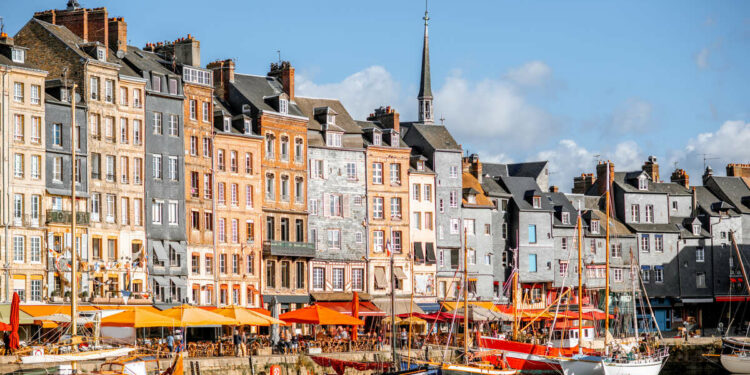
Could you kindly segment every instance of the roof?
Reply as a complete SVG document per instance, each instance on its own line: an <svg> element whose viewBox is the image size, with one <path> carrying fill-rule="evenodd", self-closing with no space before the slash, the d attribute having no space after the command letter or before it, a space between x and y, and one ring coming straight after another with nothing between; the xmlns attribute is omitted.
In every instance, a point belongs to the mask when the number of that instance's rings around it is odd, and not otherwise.
<svg viewBox="0 0 750 375"><path fill-rule="evenodd" d="M429 53L429 40L427 30L427 15L425 15L425 27L423 47L422 57L422 61L420 79L420 86L419 90L418 97L432 97L431 84L430 66Z"/></svg>
<svg viewBox="0 0 750 375"><path fill-rule="evenodd" d="M595 219L599 221L601 230L597 234L593 234L590 230L590 226L586 225L585 235L594 237L597 236L606 237L606 213L598 209L592 209L585 212L589 220ZM610 237L615 237L630 236L634 233L629 229L627 225L617 219L612 211L609 222L610 226Z"/></svg>
<svg viewBox="0 0 750 375"><path fill-rule="evenodd" d="M464 207L473 208L481 208L485 207L493 209L494 205L487 197L478 179L472 174L468 172L464 172L462 175L462 184L464 192L462 203ZM468 194L475 194L476 199L476 203L468 203L467 198Z"/></svg>
<svg viewBox="0 0 750 375"><path fill-rule="evenodd" d="M711 216L720 216L721 214L719 210L722 206L723 201L711 192L707 187L703 186L695 186L696 197L697 203L698 208L701 209ZM740 214L733 206L728 212L730 216L737 215Z"/></svg>
<svg viewBox="0 0 750 375"><path fill-rule="evenodd" d="M493 197L510 197L511 195L506 189L496 182L493 178L485 176L483 177L481 185L486 195ZM484 165L483 170L484 172Z"/></svg>
<svg viewBox="0 0 750 375"><path fill-rule="evenodd" d="M24 68L38 70L42 70L28 63L26 58L23 63L19 63L14 61L9 57L4 54L0 53L0 65ZM20 45L16 45L3 43L0 43L0 48L20 48L26 51L27 55L29 52L26 48Z"/></svg>
<svg viewBox="0 0 750 375"><path fill-rule="evenodd" d="M455 140L447 128L443 125L427 125L419 123L405 122L401 124L403 128L408 129L408 131L416 131L434 150L454 150L461 151L461 146Z"/></svg>
<svg viewBox="0 0 750 375"><path fill-rule="evenodd" d="M634 232L651 233L679 233L680 231L677 226L673 223L663 224L641 223L638 224L632 223L626 225L631 228Z"/></svg>
<svg viewBox="0 0 750 375"><path fill-rule="evenodd" d="M692 230L693 223L700 224L702 223L696 218L670 217L670 223L676 225L680 233L680 238L686 239L689 238L693 238L697 239L704 238L710 238L711 236L709 232L701 226L701 232L699 235L695 235Z"/></svg>
<svg viewBox="0 0 750 375"><path fill-rule="evenodd" d="M390 129L388 129L383 127L380 122L376 121L369 121L355 120L354 123L367 134L366 129L376 129L383 133ZM371 146L373 145L366 135L362 137L365 147ZM409 146L404 142L402 137L398 137L399 141L399 148L409 148ZM382 147L390 147L388 137L383 137Z"/></svg>
<svg viewBox="0 0 750 375"><path fill-rule="evenodd" d="M561 227L574 227L576 226L574 218L577 217L577 211L566 195L558 192L559 193L543 193L543 200L545 199L552 205L555 212L553 225ZM562 212L567 212L570 219L568 223L564 224L561 219L562 217Z"/></svg>
<svg viewBox="0 0 750 375"><path fill-rule="evenodd" d="M506 164L492 163L488 163L484 162L482 165L482 169L483 173L494 177L503 176L509 176L508 169Z"/></svg>
<svg viewBox="0 0 750 375"><path fill-rule="evenodd" d="M742 178L736 177L726 177L712 176L703 184L710 188L715 187L715 189L711 189L716 195L732 204L736 210L744 214L750 214L750 190Z"/></svg>
<svg viewBox="0 0 750 375"><path fill-rule="evenodd" d="M316 110L321 108L326 107L332 110L336 113L335 120L335 125L340 129L336 129L344 132L342 139L342 146L346 148L363 148L362 129L350 115L341 102L336 99L331 99L300 97L295 97L295 102L302 114L308 118L308 144L311 148L317 146L322 147L326 145L323 133L324 124L321 124L315 114Z"/></svg>
<svg viewBox="0 0 750 375"><path fill-rule="evenodd" d="M504 177L498 177L498 182L513 195L513 200L521 211L553 211L554 209L552 205L548 199L541 199L541 208L535 209L532 204L532 201L528 197L529 193L533 193L535 195L542 196L541 190L536 182L536 180L530 177L512 177L508 176Z"/></svg>
<svg viewBox="0 0 750 375"><path fill-rule="evenodd" d="M653 183L649 178L648 187L646 190L641 190L629 182L643 174L643 175L648 176L645 172L638 170L640 171L620 172L615 172L613 185L617 186L626 192L639 193L645 193L668 194L664 190L667 188L654 188L658 183ZM591 188L598 188L596 183L594 183ZM598 194L590 194L587 192L588 195L600 195Z"/></svg>
<svg viewBox="0 0 750 375"><path fill-rule="evenodd" d="M28 23L35 23L39 25L71 49L73 52L86 59L92 59L92 57L80 49L79 45L84 43L83 39L78 36L65 27L64 26L56 25L40 20L36 18L32 18Z"/></svg>
<svg viewBox="0 0 750 375"><path fill-rule="evenodd" d="M650 189L656 192L667 193L674 196L678 195L689 196L692 194L687 188L680 184L672 182L661 182L655 183L653 182L648 185L650 185Z"/></svg>
<svg viewBox="0 0 750 375"><path fill-rule="evenodd" d="M510 164L507 165L508 174L511 176L523 177L527 177L538 178L542 173L545 169L548 163L547 161L538 161L536 162L529 162Z"/></svg>
<svg viewBox="0 0 750 375"><path fill-rule="evenodd" d="M127 52L123 60L127 62L132 69L140 74L141 78L144 72L155 72L167 75L176 75L175 73L169 70L160 63L161 58L153 52L144 51L137 47L128 45L127 48Z"/></svg>
<svg viewBox="0 0 750 375"><path fill-rule="evenodd" d="M236 73L234 81L231 85L250 104L261 111L266 112L278 113L276 109L266 102L267 98L278 96L284 93L282 85L276 77L248 75ZM302 117L305 116L296 104L294 100L289 102L288 111L289 115Z"/></svg>

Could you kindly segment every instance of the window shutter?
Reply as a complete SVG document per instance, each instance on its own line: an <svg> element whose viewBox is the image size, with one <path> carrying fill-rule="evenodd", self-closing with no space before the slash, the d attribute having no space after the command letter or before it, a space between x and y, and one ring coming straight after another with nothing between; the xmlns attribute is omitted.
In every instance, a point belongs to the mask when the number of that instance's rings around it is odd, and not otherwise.
<svg viewBox="0 0 750 375"><path fill-rule="evenodd" d="M342 195L342 216L347 219L350 215L350 210L349 195Z"/></svg>
<svg viewBox="0 0 750 375"><path fill-rule="evenodd" d="M330 215L330 209L329 204L330 199L328 194L324 194L323 197L323 206L318 209L322 209L324 218L325 217L329 217Z"/></svg>
<svg viewBox="0 0 750 375"><path fill-rule="evenodd" d="M64 236L64 248L68 248L72 249L71 246L71 234L69 233L65 233Z"/></svg>
<svg viewBox="0 0 750 375"><path fill-rule="evenodd" d="M322 178L325 179L327 178L328 174L326 163L326 161L325 160L321 160L320 163L322 169L321 174L322 174Z"/></svg>
<svg viewBox="0 0 750 375"><path fill-rule="evenodd" d="M89 260L87 236L86 234L82 234L81 239L81 256L83 260Z"/></svg>
<svg viewBox="0 0 750 375"><path fill-rule="evenodd" d="M47 249L53 249L54 245L54 234L51 232L50 231L47 235Z"/></svg>

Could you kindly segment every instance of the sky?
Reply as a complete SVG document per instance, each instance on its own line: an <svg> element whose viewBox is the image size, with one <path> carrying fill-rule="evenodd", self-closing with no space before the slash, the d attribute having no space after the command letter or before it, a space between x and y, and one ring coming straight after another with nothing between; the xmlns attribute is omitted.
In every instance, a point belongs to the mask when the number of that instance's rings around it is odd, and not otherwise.
<svg viewBox="0 0 750 375"><path fill-rule="evenodd" d="M550 161L551 183L569 192L573 176L593 172L597 160L611 160L618 170L638 170L649 155L657 156L664 181L675 167L687 169L693 184L700 184L705 157L717 174L723 174L727 162L750 162L750 16L750 1L556 1L442 1L430 1L430 51L435 112L467 153L477 153L484 162ZM425 2L420 0L400 1L249 1L145 0L116 1L80 0L82 7L107 7L110 15L126 18L129 43L136 46L183 37L189 33L201 41L202 63L233 57L239 73L266 74L270 61L289 60L296 69L296 95L340 98L354 118L363 119L375 108L387 104L399 110L403 122L416 119ZM6 32L14 35L31 17L34 11L65 7L66 0L4 0L0 6Z"/></svg>

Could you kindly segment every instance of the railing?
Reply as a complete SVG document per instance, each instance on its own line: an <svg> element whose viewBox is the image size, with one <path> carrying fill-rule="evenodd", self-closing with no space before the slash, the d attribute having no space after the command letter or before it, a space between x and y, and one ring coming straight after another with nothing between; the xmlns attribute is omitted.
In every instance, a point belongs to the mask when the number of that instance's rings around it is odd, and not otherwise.
<svg viewBox="0 0 750 375"><path fill-rule="evenodd" d="M315 257L315 247L313 243L309 242L272 241L265 241L263 245L263 251L264 255L281 256Z"/></svg>
<svg viewBox="0 0 750 375"><path fill-rule="evenodd" d="M63 224L67 224L71 223L72 212L68 210L47 210L46 215L46 223ZM88 225L90 221L90 213L86 212L76 212L76 223L83 225Z"/></svg>

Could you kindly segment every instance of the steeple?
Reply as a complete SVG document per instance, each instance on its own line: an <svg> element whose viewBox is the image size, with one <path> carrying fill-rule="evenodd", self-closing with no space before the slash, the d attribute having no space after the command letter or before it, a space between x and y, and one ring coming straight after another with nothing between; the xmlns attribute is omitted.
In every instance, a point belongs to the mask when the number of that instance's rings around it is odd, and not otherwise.
<svg viewBox="0 0 750 375"><path fill-rule="evenodd" d="M419 106L418 111L418 118L420 122L427 124L433 124L434 118L433 116L434 112L432 102L433 98L431 88L431 82L429 56L428 23L429 18L426 0L426 5L425 14L423 18L424 22L424 35L422 59L420 82L418 97L418 102Z"/></svg>

